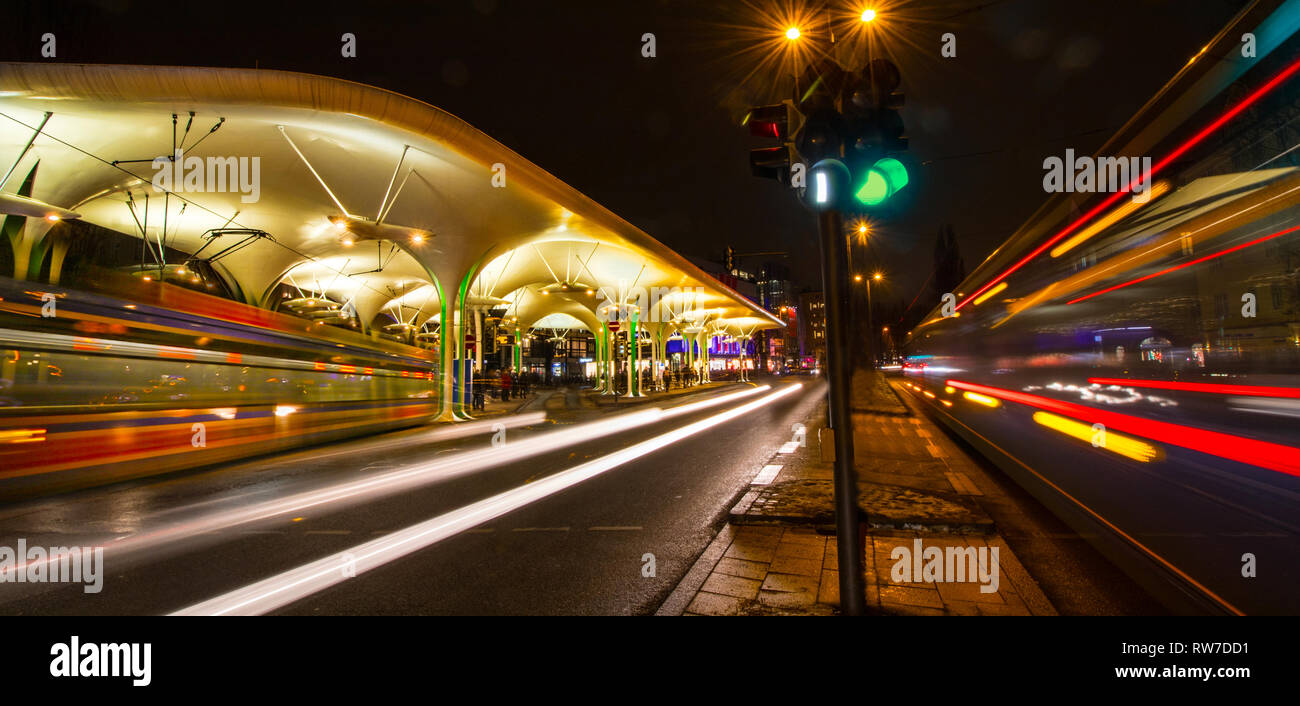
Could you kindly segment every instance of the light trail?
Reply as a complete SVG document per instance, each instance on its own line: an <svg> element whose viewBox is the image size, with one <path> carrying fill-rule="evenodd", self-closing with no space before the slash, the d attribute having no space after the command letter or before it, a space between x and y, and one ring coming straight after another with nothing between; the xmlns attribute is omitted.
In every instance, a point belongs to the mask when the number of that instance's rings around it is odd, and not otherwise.
<svg viewBox="0 0 1300 706"><path fill-rule="evenodd" d="M1145 438L1258 467L1265 468L1294 476L1300 476L1300 449L1292 447L1204 429L1157 421L1093 408L1077 404L1017 391L953 380L946 383L956 388L1018 403L1092 423L1100 422L1107 428L1126 432Z"/></svg>
<svg viewBox="0 0 1300 706"><path fill-rule="evenodd" d="M1160 271L1130 280L1077 298L1067 302L1068 306L1101 295L1189 267L1220 257L1299 230L1300 226L1294 226L1284 230L1273 233L1184 263L1166 268Z"/></svg>
<svg viewBox="0 0 1300 706"><path fill-rule="evenodd" d="M619 415L609 419L528 437L526 443L509 443L465 452L356 480L348 481L234 508L213 511L153 530L125 537L104 544L105 554L119 555L164 546L233 527L268 520L313 508L338 507L371 501L433 483L440 482L630 430L668 419L735 401L771 389L764 385L666 409L654 408ZM468 424L482 433L490 432L491 419ZM20 572L28 568L24 560L14 568ZM47 564L58 558L52 557L40 562Z"/></svg>
<svg viewBox="0 0 1300 706"><path fill-rule="evenodd" d="M1046 412L1039 411L1034 413L1032 418L1036 423L1082 441L1093 443L1094 447L1109 451L1143 463L1165 458L1162 449L1114 432L1099 432L1090 425Z"/></svg>
<svg viewBox="0 0 1300 706"><path fill-rule="evenodd" d="M498 494L363 544L177 611L171 615L260 615L292 603L357 575L385 564L598 476L608 471L726 422L740 418L801 389L797 383L737 407L689 424L534 482Z"/></svg>
<svg viewBox="0 0 1300 706"><path fill-rule="evenodd" d="M1288 79L1300 69L1300 61L1296 61L1286 67L1266 83L1225 112L1199 132L1184 142L1152 166L1145 176L1151 180L1155 175L1264 96ZM957 304L955 308L960 309L1038 256L1120 199L1132 192L1133 187L1141 183L1143 176L1138 174L1123 190L1115 192L1078 218Z"/></svg>
<svg viewBox="0 0 1300 706"><path fill-rule="evenodd" d="M1264 397L1300 399L1300 387L1257 386L1222 383L1199 383L1119 378L1087 378L1090 384L1123 386L1141 388L1210 393L1215 394Z"/></svg>

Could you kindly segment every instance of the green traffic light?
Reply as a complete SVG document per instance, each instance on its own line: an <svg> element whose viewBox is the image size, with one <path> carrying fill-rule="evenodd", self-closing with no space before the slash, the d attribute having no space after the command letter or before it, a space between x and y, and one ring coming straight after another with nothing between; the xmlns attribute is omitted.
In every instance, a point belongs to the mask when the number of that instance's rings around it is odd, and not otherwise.
<svg viewBox="0 0 1300 706"><path fill-rule="evenodd" d="M865 180L860 188L855 192L855 198L862 204L866 206L877 206L885 202L894 194L906 186L909 180L908 173L904 165L896 159L888 157L879 160L867 171Z"/></svg>
<svg viewBox="0 0 1300 706"><path fill-rule="evenodd" d="M862 187L856 192L855 196L860 203L869 206L876 206L887 200L890 194L890 188L883 173L873 167L868 170L866 180Z"/></svg>

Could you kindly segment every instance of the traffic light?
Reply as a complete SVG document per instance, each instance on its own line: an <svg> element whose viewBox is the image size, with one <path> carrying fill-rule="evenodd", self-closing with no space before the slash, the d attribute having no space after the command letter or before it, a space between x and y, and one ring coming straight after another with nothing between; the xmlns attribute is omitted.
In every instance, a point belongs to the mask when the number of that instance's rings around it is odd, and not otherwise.
<svg viewBox="0 0 1300 706"><path fill-rule="evenodd" d="M795 80L793 99L782 104L753 108L745 119L753 135L784 140L783 147L751 151L751 168L754 174L785 181L784 176L792 172L792 165L801 162L814 165L809 169L806 193L801 194L806 204L815 210L836 209L854 211L884 207L910 180L906 166L891 154L907 150L908 144L900 111L905 99L899 91L901 73L891 61L876 58L859 71L849 73L832 60L824 59L809 65Z"/></svg>
<svg viewBox="0 0 1300 706"><path fill-rule="evenodd" d="M730 246L726 246L724 253L724 269L729 274L734 270L735 266L734 249Z"/></svg>
<svg viewBox="0 0 1300 706"><path fill-rule="evenodd" d="M870 166L854 185L853 196L856 201L865 207L875 207L883 204L894 194L908 184L909 179L906 167L898 160L891 157L884 157Z"/></svg>
<svg viewBox="0 0 1300 706"><path fill-rule="evenodd" d="M828 158L815 163L810 171L810 181L806 199L807 205L816 211L822 211L847 208L852 180L850 171L840 159Z"/></svg>
<svg viewBox="0 0 1300 706"><path fill-rule="evenodd" d="M908 149L908 139L903 135L905 128L899 109L904 106L905 96L897 90L901 84L901 73L893 63L883 59L874 59L864 71L871 86L874 112L875 136L883 150L888 153L904 151Z"/></svg>
<svg viewBox="0 0 1300 706"><path fill-rule="evenodd" d="M903 137L904 126L899 110L905 99L897 90L901 82L901 74L894 64L884 59L875 59L860 71L849 78L844 89L843 107L849 127L845 150L845 159L852 176L849 210L880 207L909 183L908 171L901 161L887 155L908 149L907 138Z"/></svg>
<svg viewBox="0 0 1300 706"><path fill-rule="evenodd" d="M749 127L751 136L777 140L782 144L776 146L754 149L750 153L751 174L758 177L774 179L784 184L788 184L791 165L797 160L792 151L792 136L797 129L802 117L789 100L783 103L751 108L741 123Z"/></svg>
<svg viewBox="0 0 1300 706"><path fill-rule="evenodd" d="M839 95L846 83L847 75L834 61L824 60L809 65L795 83L795 97L793 103L807 118L800 129L794 134L794 146L800 157L813 165L825 159L841 158L846 124L839 104L841 100Z"/></svg>
<svg viewBox="0 0 1300 706"><path fill-rule="evenodd" d="M833 159L841 157L846 132L844 118L840 113L832 109L819 109L810 115L795 138L795 147L801 157L815 164L824 159Z"/></svg>

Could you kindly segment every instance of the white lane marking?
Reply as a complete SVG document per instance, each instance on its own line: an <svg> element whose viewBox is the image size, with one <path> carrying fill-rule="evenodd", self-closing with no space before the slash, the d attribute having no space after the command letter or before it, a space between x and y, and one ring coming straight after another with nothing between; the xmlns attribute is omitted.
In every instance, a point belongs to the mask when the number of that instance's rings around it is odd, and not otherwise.
<svg viewBox="0 0 1300 706"><path fill-rule="evenodd" d="M783 467L782 465L765 465L759 472L755 478L751 481L751 485L766 485L771 483L779 473Z"/></svg>
<svg viewBox="0 0 1300 706"><path fill-rule="evenodd" d="M590 531L638 531L643 530L643 527L639 526L595 526L587 528Z"/></svg>
<svg viewBox="0 0 1300 706"><path fill-rule="evenodd" d="M940 459L944 458L948 455L937 446L932 443L927 443L927 451L935 458Z"/></svg>
<svg viewBox="0 0 1300 706"><path fill-rule="evenodd" d="M799 442L791 441L782 445L778 451L781 454L788 454L796 452L800 447Z"/></svg>
<svg viewBox="0 0 1300 706"><path fill-rule="evenodd" d="M570 527L526 527L524 528L515 528L510 531L517 532L566 532L570 531Z"/></svg>
<svg viewBox="0 0 1300 706"><path fill-rule="evenodd" d="M298 567L177 611L171 615L249 615L264 614L460 533L598 476L606 472L724 423L744 416L802 389L802 384L794 384L734 408L691 423L529 484L506 491L327 557Z"/></svg>

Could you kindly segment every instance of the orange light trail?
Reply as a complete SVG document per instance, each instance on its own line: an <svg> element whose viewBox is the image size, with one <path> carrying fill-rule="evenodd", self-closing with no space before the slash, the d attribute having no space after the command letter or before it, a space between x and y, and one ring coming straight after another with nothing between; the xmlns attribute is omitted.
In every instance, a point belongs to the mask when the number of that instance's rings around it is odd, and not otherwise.
<svg viewBox="0 0 1300 706"><path fill-rule="evenodd" d="M1188 151L1300 70L1300 59L1288 66L1272 79L1234 106L1152 166L1147 175L1149 179ZM956 305L956 310L961 308L1051 247L1130 192L1133 187L1141 182L1140 174L1128 186L1108 197L974 292Z"/></svg>

